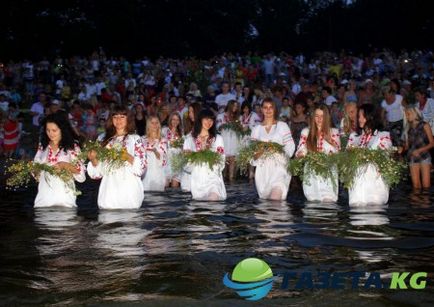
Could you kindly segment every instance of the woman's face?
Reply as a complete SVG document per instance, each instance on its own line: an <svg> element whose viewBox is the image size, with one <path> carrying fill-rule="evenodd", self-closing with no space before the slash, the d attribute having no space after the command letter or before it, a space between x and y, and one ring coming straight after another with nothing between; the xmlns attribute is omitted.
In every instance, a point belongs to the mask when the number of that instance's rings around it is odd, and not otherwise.
<svg viewBox="0 0 434 307"><path fill-rule="evenodd" d="M160 127L159 120L156 118L152 118L150 121L150 131L154 133L158 132L158 131Z"/></svg>
<svg viewBox="0 0 434 307"><path fill-rule="evenodd" d="M415 94L415 98L417 102L421 103L424 102L424 97L421 93L417 92Z"/></svg>
<svg viewBox="0 0 434 307"><path fill-rule="evenodd" d="M112 116L113 124L115 128L117 133L125 133L127 129L127 115L119 114L117 114Z"/></svg>
<svg viewBox="0 0 434 307"><path fill-rule="evenodd" d="M255 105L254 109L255 113L259 115L260 114L262 113L262 109L260 105Z"/></svg>
<svg viewBox="0 0 434 307"><path fill-rule="evenodd" d="M239 107L238 103L234 103L232 107L232 111L231 109L232 112L237 112Z"/></svg>
<svg viewBox="0 0 434 307"><path fill-rule="evenodd" d="M307 104L309 107L313 107L314 105L314 100L313 100L309 98L307 100Z"/></svg>
<svg viewBox="0 0 434 307"><path fill-rule="evenodd" d="M364 129L363 128L365 127L366 121L367 121L363 110L359 110L359 112L358 119L360 128Z"/></svg>
<svg viewBox="0 0 434 307"><path fill-rule="evenodd" d="M405 115L407 119L409 122L413 122L416 118L416 115L414 111L409 110L405 110Z"/></svg>
<svg viewBox="0 0 434 307"><path fill-rule="evenodd" d="M180 123L180 118L177 116L173 116L171 120L171 127L177 127Z"/></svg>
<svg viewBox="0 0 434 307"><path fill-rule="evenodd" d="M323 124L324 114L323 110L319 109L316 109L314 115L314 121L318 129L322 128Z"/></svg>
<svg viewBox="0 0 434 307"><path fill-rule="evenodd" d="M357 106L352 104L345 106L345 111L350 119L352 121L356 121L357 113Z"/></svg>
<svg viewBox="0 0 434 307"><path fill-rule="evenodd" d="M143 108L142 105L138 104L135 106L135 109L136 113L140 113L143 112Z"/></svg>
<svg viewBox="0 0 434 307"><path fill-rule="evenodd" d="M169 108L166 106L162 106L161 109L161 113L165 114L169 114Z"/></svg>
<svg viewBox="0 0 434 307"><path fill-rule="evenodd" d="M296 104L295 107L295 111L297 115L303 114L305 110L306 109L302 106L304 105L298 104Z"/></svg>
<svg viewBox="0 0 434 307"><path fill-rule="evenodd" d="M46 124L46 133L50 141L56 144L59 144L61 140L62 136L60 128L54 123L50 123L50 122Z"/></svg>
<svg viewBox="0 0 434 307"><path fill-rule="evenodd" d="M202 127L203 129L208 130L213 126L214 120L210 118L203 118L202 121Z"/></svg>
<svg viewBox="0 0 434 307"><path fill-rule="evenodd" d="M268 102L265 102L262 107L262 111L264 115L264 118L270 119L274 119L275 112L273 104Z"/></svg>
<svg viewBox="0 0 434 307"><path fill-rule="evenodd" d="M193 107L189 107L188 110L188 114L190 121L194 122L195 118L194 111Z"/></svg>
<svg viewBox="0 0 434 307"><path fill-rule="evenodd" d="M245 114L249 114L249 107L247 106L246 105L243 109L243 113Z"/></svg>

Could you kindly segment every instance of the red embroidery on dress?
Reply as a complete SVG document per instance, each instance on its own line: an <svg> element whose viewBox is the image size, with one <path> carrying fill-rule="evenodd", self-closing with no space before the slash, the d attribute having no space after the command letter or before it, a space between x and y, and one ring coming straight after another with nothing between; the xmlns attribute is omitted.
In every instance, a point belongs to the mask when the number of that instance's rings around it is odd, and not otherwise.
<svg viewBox="0 0 434 307"><path fill-rule="evenodd" d="M214 141L215 139L214 137L210 138L208 137L205 143L206 144L202 144L202 143L200 139L201 138L197 138L196 137L195 142L196 151L199 151L205 149L209 149Z"/></svg>
<svg viewBox="0 0 434 307"><path fill-rule="evenodd" d="M146 167L147 163L144 152L144 144L140 142L140 139L139 139L135 142L134 147L134 156L140 157L139 158L141 166L144 169Z"/></svg>
<svg viewBox="0 0 434 307"><path fill-rule="evenodd" d="M360 147L367 147L372 137L372 134L363 134L361 138L360 145Z"/></svg>
<svg viewBox="0 0 434 307"><path fill-rule="evenodd" d="M242 122L244 125L248 125L250 121L251 116L251 112L247 117L244 115L242 115Z"/></svg>
<svg viewBox="0 0 434 307"><path fill-rule="evenodd" d="M319 152L323 152L323 148L324 140L323 133L321 133L318 140L317 145L317 151Z"/></svg>
<svg viewBox="0 0 434 307"><path fill-rule="evenodd" d="M216 149L219 154L224 154L224 148L220 146L218 146L217 149Z"/></svg>
<svg viewBox="0 0 434 307"><path fill-rule="evenodd" d="M167 135L168 142L169 141L173 141L179 139L180 137L176 131L174 132L172 132L169 128Z"/></svg>
<svg viewBox="0 0 434 307"><path fill-rule="evenodd" d="M55 156L53 158L53 153L52 149L50 145L48 145L49 150L48 153L48 162L53 164L58 162L58 159L60 154L62 150L59 148Z"/></svg>

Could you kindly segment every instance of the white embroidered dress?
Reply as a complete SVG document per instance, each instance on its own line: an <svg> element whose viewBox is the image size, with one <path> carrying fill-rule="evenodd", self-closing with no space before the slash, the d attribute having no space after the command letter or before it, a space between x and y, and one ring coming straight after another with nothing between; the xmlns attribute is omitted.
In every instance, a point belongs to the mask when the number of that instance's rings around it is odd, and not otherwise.
<svg viewBox="0 0 434 307"><path fill-rule="evenodd" d="M167 162L165 168L165 173L166 179L171 180L175 180L179 182L180 182L181 178L181 174L179 173L174 173L172 169L171 162L172 158L176 155L180 153L182 150L181 148L175 148L171 147L172 142L173 142L181 138L181 136L177 134L172 131L167 127L162 128L162 134L165 139L166 139L168 143L168 147Z"/></svg>
<svg viewBox="0 0 434 307"><path fill-rule="evenodd" d="M305 180L302 185L304 194L308 201L331 202L336 202L338 198L338 176L336 168L332 170L335 178L334 182L330 179L325 180L323 177L312 174L307 165L304 167L304 174ZM328 154L332 154L338 152L340 149L340 140L339 131L332 127L330 134L333 144L331 144L321 136L317 142L317 148L318 152L322 152ZM300 140L296 154L303 153L305 156L308 152L307 145L307 140L309 133L309 128L304 128L301 133Z"/></svg>
<svg viewBox="0 0 434 307"><path fill-rule="evenodd" d="M140 136L135 134L130 134L125 137L121 136L112 138L106 146L110 148L116 146L125 147L128 153L134 157L133 165L126 161L123 167L113 170L109 170L105 162L100 160L95 168L90 161L88 164L87 170L90 177L94 179L98 179L102 178L99 189L98 200L98 206L102 209L130 209L139 208L142 204L144 198L143 187L141 177L145 169L146 165L145 153L142 141Z"/></svg>
<svg viewBox="0 0 434 307"><path fill-rule="evenodd" d="M77 167L79 173L73 175L73 179L67 184L57 177L42 171L39 176L38 192L34 202L34 208L41 207L59 206L68 207L76 207L76 196L70 187L75 188L74 180L81 182L85 182L85 169L82 163L78 162ZM41 145L40 145L34 158L34 162L47 164L53 166L59 162L66 162L71 163L77 157L80 152L79 146L75 145L73 150L69 150L65 151L59 148L55 153L49 144L44 150Z"/></svg>
<svg viewBox="0 0 434 307"><path fill-rule="evenodd" d="M184 143L184 150L195 152L207 148L220 154L222 159L220 164L215 166L211 170L208 164L196 165L188 165L185 167L187 171L191 172L191 188L192 198L196 200L210 200L210 194L213 193L217 195L219 200L225 200L227 196L222 174L223 169L225 165L225 156L223 138L219 134L214 138L208 139L207 143L203 145L199 138L195 139L190 134L186 139Z"/></svg>
<svg viewBox="0 0 434 307"><path fill-rule="evenodd" d="M181 173L181 183L180 181L181 190L185 192L191 192L191 170L184 169ZM191 138L191 132L185 136L185 139L188 139L190 136ZM185 142L184 140L184 144L185 146Z"/></svg>
<svg viewBox="0 0 434 307"><path fill-rule="evenodd" d="M240 116L239 120L240 120L241 125L243 128L244 129L250 129L250 120L252 116L253 113L248 114L250 115L245 116L244 114ZM240 146L241 148L249 145L250 137L250 135L245 135L241 138L240 142Z"/></svg>
<svg viewBox="0 0 434 307"><path fill-rule="evenodd" d="M164 191L166 183L165 169L167 164L167 158L168 146L167 141L164 137L160 140L150 140L145 136L142 140L146 153L147 168L144 175L142 180L143 184L144 191ZM160 156L159 160L153 150L156 149Z"/></svg>
<svg viewBox="0 0 434 307"><path fill-rule="evenodd" d="M234 130L230 129L222 129L221 132L221 136L223 140L225 151L225 155L228 157L232 157L237 156L240 148L240 139L236 132ZM218 115L216 119L216 128L219 129L222 125L230 123L229 119L226 113L218 114Z"/></svg>
<svg viewBox="0 0 434 307"><path fill-rule="evenodd" d="M255 177L255 183L260 199L269 199L273 189L280 188L282 195L281 200L285 200L288 192L291 176L287 171L287 163L289 158L294 154L295 146L290 129L286 123L279 121L274 125L273 125L268 133L263 125L258 125L253 128L251 135L252 142L254 140L269 142L274 142L284 146L285 155L281 154L275 154L270 157L261 157L257 160L252 160L251 165L256 166Z"/></svg>
<svg viewBox="0 0 434 307"><path fill-rule="evenodd" d="M386 184L378 170L374 164L369 164L358 171L359 175L354 181L352 188L348 190L349 196L349 205L365 205L369 204L382 205L388 203L389 193L389 186ZM392 144L389 132L383 132L375 131L374 134L363 134L359 136L354 132L350 134L347 147L360 147L364 148L385 150L391 148Z"/></svg>

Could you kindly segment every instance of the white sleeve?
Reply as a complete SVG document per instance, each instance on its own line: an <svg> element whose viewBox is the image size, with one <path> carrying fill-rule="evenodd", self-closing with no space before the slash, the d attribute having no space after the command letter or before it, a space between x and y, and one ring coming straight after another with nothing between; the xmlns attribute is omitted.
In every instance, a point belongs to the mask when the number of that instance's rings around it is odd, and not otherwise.
<svg viewBox="0 0 434 307"><path fill-rule="evenodd" d="M257 125L256 120L259 119L257 114L256 113L252 113L252 116L250 118L249 123L249 127L252 131Z"/></svg>
<svg viewBox="0 0 434 307"><path fill-rule="evenodd" d="M253 140L259 140L259 129L255 127L252 130L251 128L251 132L250 139Z"/></svg>
<svg viewBox="0 0 434 307"><path fill-rule="evenodd" d="M194 140L192 136L190 135L188 135L184 142L183 146L183 150L185 151L189 151L193 152L195 148L194 147ZM188 173L191 173L192 169L192 166L189 162L188 164L184 166L184 171Z"/></svg>
<svg viewBox="0 0 434 307"><path fill-rule="evenodd" d="M355 132L352 132L349 137L348 140L347 144L347 148L356 147L358 147L358 137Z"/></svg>
<svg viewBox="0 0 434 307"><path fill-rule="evenodd" d="M87 168L87 172L90 178L95 179L100 179L103 177L102 170L102 164L99 160L96 166L95 166L90 162L88 163Z"/></svg>
<svg viewBox="0 0 434 307"><path fill-rule="evenodd" d="M219 135L216 135L216 139L212 147L212 150L220 154L221 158L220 164L218 165L217 170L218 172L222 172L225 166L225 155L223 138Z"/></svg>
<svg viewBox="0 0 434 307"><path fill-rule="evenodd" d="M75 165L79 173L75 174L73 174L74 179L78 182L84 182L86 178L85 173L85 168L83 164L83 161L79 160L77 160ZM81 152L81 151L80 147L76 144L75 143L74 150L70 151L71 162L72 161L74 161Z"/></svg>
<svg viewBox="0 0 434 307"><path fill-rule="evenodd" d="M216 128L217 130L222 126L220 125L224 124L224 113L220 113L222 114L218 114L216 120Z"/></svg>
<svg viewBox="0 0 434 307"><path fill-rule="evenodd" d="M133 138L134 146L132 152L128 153L133 156L134 159L132 164L128 163L128 166L132 173L137 176L140 177L142 176L145 170L147 162L146 163L145 153L145 149L143 145L142 138L137 135Z"/></svg>
<svg viewBox="0 0 434 307"><path fill-rule="evenodd" d="M299 142L297 150L296 155L301 154L305 155L308 151L307 148L307 139L309 134L309 130L308 128L304 128L301 133Z"/></svg>
<svg viewBox="0 0 434 307"><path fill-rule="evenodd" d="M160 155L160 157L159 162L161 166L165 166L167 164L168 158L168 143L166 139L162 138L159 143L159 145L157 149Z"/></svg>
<svg viewBox="0 0 434 307"><path fill-rule="evenodd" d="M287 156L291 158L294 153L295 149L295 144L292 136L291 131L289 127L286 123L282 122L280 122L281 130L281 132L283 136L283 140L284 150Z"/></svg>
<svg viewBox="0 0 434 307"><path fill-rule="evenodd" d="M389 132L380 132L379 149L385 150L390 148L392 147L392 143L391 139L390 134Z"/></svg>
<svg viewBox="0 0 434 307"><path fill-rule="evenodd" d="M37 152L34 158L34 162L39 163L43 163L42 159L43 149L41 144L39 144Z"/></svg>

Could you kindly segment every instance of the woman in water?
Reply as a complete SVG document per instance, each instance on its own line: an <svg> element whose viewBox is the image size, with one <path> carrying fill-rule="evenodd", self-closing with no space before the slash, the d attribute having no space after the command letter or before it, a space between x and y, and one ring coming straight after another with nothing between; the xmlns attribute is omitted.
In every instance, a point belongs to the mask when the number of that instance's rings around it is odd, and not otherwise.
<svg viewBox="0 0 434 307"><path fill-rule="evenodd" d="M66 207L76 207L76 200L74 180L81 182L85 182L85 169L81 161L75 160L80 152L79 146L75 143L72 130L66 117L59 113L46 116L42 131L38 150L34 158L34 162L47 164L59 170L65 170L72 174L71 182L65 183L59 178L43 171L39 174L35 174L39 182L38 187L38 192L35 201L35 207L63 206Z"/></svg>
<svg viewBox="0 0 434 307"><path fill-rule="evenodd" d="M191 172L191 188L192 198L196 200L218 201L226 199L226 191L222 175L225 158L224 145L222 137L217 134L214 113L211 111L206 109L199 112L193 131L186 139L184 143L184 151L189 152L195 152L207 149L218 153L221 157L221 161L218 165L214 165L211 170L208 164L196 165L187 165L187 169Z"/></svg>
<svg viewBox="0 0 434 307"><path fill-rule="evenodd" d="M98 200L98 206L102 209L124 209L139 208L144 198L141 176L143 175L146 165L145 152L141 137L135 133L134 119L125 106L116 106L109 117L104 135L100 136L101 146L109 148L118 147L125 150L125 161L123 166L117 169L111 170L108 166L106 161L99 161L95 151L89 152L88 157L90 161L87 168L89 176L94 179L102 179L99 189Z"/></svg>
<svg viewBox="0 0 434 307"><path fill-rule="evenodd" d="M351 133L348 142L347 147L357 147L362 148L386 150L391 148L392 144L389 132L381 131L381 125L380 114L374 105L370 104L365 104L360 106L358 113L358 117L359 127L357 132ZM380 172L375 165L371 163L358 172L353 185L349 190L349 205L383 204L387 203L389 195L389 187L384 181Z"/></svg>
<svg viewBox="0 0 434 307"><path fill-rule="evenodd" d="M287 160L293 155L295 149L295 145L289 128L287 124L277 120L278 114L275 102L269 98L265 98L262 103L262 111L264 118L262 124L258 125L252 130L251 137L252 141L274 142L284 146L284 154L276 153L270 156L264 157L262 152L257 152L251 164L256 167L255 176L255 183L260 199L281 200L286 199L291 178L286 169Z"/></svg>
<svg viewBox="0 0 434 307"><path fill-rule="evenodd" d="M296 157L302 157L311 152L321 152L327 154L337 153L340 149L340 142L339 133L337 129L331 127L331 118L328 107L323 104L316 106L310 120L310 126L302 131L299 145L296 153ZM338 186L337 169L334 173L335 177L333 183L332 179L325 179L322 177L313 175L307 165L304 170L306 179L303 183L303 192L308 201L332 202L336 202L338 198ZM310 174L306 174L308 171Z"/></svg>

